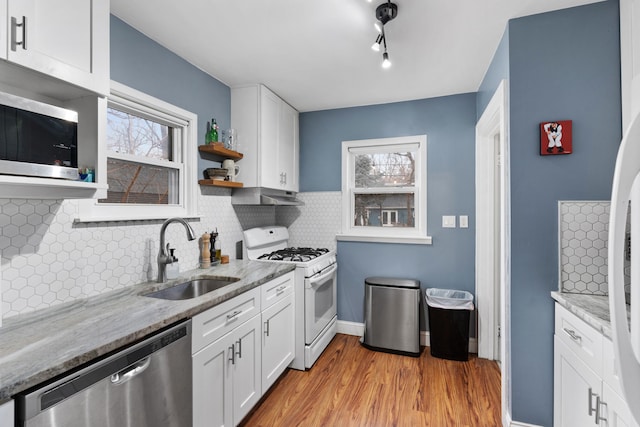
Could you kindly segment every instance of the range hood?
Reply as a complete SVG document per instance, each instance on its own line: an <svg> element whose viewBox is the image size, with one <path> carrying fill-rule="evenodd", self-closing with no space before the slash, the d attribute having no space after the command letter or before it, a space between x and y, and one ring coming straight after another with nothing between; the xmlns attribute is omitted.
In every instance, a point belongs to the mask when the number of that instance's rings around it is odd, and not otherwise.
<svg viewBox="0 0 640 427"><path fill-rule="evenodd" d="M296 206L303 205L305 203L296 198L296 192L257 187L254 188L237 188L233 190L231 199L232 205L260 205L283 206Z"/></svg>

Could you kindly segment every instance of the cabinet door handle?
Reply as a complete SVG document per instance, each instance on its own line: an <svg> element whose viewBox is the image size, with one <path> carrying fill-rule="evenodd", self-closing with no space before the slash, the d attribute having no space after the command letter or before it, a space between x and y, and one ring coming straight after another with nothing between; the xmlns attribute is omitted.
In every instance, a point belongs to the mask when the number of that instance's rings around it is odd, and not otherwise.
<svg viewBox="0 0 640 427"><path fill-rule="evenodd" d="M602 406L604 406L606 411L607 403L603 401L602 402L598 396L596 402L597 405L595 417L595 420L596 424L600 424L600 420L604 422L604 425L608 426L607 418L602 416Z"/></svg>
<svg viewBox="0 0 640 427"><path fill-rule="evenodd" d="M268 319L265 323L264 321L265 329L264 333L268 338L269 336L269 321Z"/></svg>
<svg viewBox="0 0 640 427"><path fill-rule="evenodd" d="M285 285L283 285L279 287L276 290L276 294L279 294L285 291L283 290L286 290L287 286Z"/></svg>
<svg viewBox="0 0 640 427"><path fill-rule="evenodd" d="M599 408L598 410L599 402L600 402L598 394L594 393L593 392L591 386L588 390L588 415L591 416L595 413L596 421L597 424L597 418L599 414ZM593 397L596 397L596 403L595 407L592 405Z"/></svg>
<svg viewBox="0 0 640 427"><path fill-rule="evenodd" d="M242 313L242 311L241 310L237 310L232 313L227 315L227 320L231 320L233 319Z"/></svg>
<svg viewBox="0 0 640 427"><path fill-rule="evenodd" d="M230 355L228 361L231 361L232 364L235 364L235 343L229 347L230 353Z"/></svg>
<svg viewBox="0 0 640 427"><path fill-rule="evenodd" d="M568 334L573 341L580 342L581 340L581 336L577 335L575 331L567 328L563 328L564 332Z"/></svg>
<svg viewBox="0 0 640 427"><path fill-rule="evenodd" d="M27 49L26 37L26 29L27 21L26 16L22 16L22 21L19 25L15 17L11 17L11 50L16 51L18 46L22 46L22 49L25 50ZM17 43L17 28L21 26L22 32L22 41Z"/></svg>
<svg viewBox="0 0 640 427"><path fill-rule="evenodd" d="M242 358L242 341L241 339L237 341L238 345L237 348L239 349L236 352L236 356L237 354L238 358Z"/></svg>

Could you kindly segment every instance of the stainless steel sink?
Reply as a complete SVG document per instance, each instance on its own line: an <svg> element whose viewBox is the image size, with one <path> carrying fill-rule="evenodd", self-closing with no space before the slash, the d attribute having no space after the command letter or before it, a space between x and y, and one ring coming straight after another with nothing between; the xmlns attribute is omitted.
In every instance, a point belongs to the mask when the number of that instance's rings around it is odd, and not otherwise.
<svg viewBox="0 0 640 427"><path fill-rule="evenodd" d="M210 292L216 290L240 280L239 278L231 277L205 277L187 281L164 289L147 294L144 296L161 299L170 300L181 300L190 299L201 296Z"/></svg>

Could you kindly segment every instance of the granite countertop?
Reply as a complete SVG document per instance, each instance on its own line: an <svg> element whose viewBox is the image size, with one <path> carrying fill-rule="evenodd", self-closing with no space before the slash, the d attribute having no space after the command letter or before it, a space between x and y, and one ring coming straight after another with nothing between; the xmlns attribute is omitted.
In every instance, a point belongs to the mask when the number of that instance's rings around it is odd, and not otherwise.
<svg viewBox="0 0 640 427"><path fill-rule="evenodd" d="M166 326L190 317L222 302L295 269L294 264L238 260L208 269L196 269L181 274L179 278L163 284L148 282L26 314L4 319L0 332L0 402L7 400L17 393L55 377L90 361L136 341ZM180 283L186 279L204 275L239 277L241 280L197 298L179 301L164 300L143 296L144 294Z"/></svg>
<svg viewBox="0 0 640 427"><path fill-rule="evenodd" d="M604 296L558 292L551 292L552 298L564 307L601 333L608 339L612 339L611 325L609 307L609 301L608 296ZM627 317L631 316L627 305Z"/></svg>

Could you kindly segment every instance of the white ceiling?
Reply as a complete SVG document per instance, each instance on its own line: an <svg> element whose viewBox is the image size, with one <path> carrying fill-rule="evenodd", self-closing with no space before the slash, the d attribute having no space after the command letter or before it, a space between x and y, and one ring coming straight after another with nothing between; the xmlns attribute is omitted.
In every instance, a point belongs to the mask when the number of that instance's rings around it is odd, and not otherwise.
<svg viewBox="0 0 640 427"><path fill-rule="evenodd" d="M263 83L301 112L425 98L477 91L506 27L507 19L595 2L600 0L393 0L398 6L398 17L385 25L389 53L393 66L388 69L381 69L382 53L370 50L377 34L374 25L376 8L382 0L289 0L111 0L111 13L230 87L250 83Z"/></svg>

